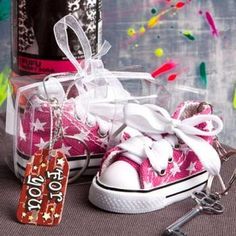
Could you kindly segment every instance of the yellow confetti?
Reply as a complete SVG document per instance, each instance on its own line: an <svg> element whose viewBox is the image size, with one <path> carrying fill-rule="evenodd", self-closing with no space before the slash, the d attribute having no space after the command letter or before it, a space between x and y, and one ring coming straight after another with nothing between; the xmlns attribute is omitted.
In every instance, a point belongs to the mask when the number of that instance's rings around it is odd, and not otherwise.
<svg viewBox="0 0 236 236"><path fill-rule="evenodd" d="M136 33L136 32L134 28L128 28L127 33L127 34L129 37L133 37Z"/></svg>
<svg viewBox="0 0 236 236"><path fill-rule="evenodd" d="M157 48L154 52L154 54L158 57L162 57L164 54L164 50L161 48Z"/></svg>
<svg viewBox="0 0 236 236"><path fill-rule="evenodd" d="M147 24L148 28L152 28L156 26L159 22L160 20L160 16L158 15L153 17L148 21L148 22Z"/></svg>
<svg viewBox="0 0 236 236"><path fill-rule="evenodd" d="M168 12L172 10L172 8L168 8L170 9L164 10L157 15L152 17L151 17L147 24L147 26L149 29L154 27L159 23L161 16L163 16L168 13Z"/></svg>
<svg viewBox="0 0 236 236"><path fill-rule="evenodd" d="M143 34L144 32L145 34L146 30L144 26L143 26L139 29L139 33Z"/></svg>
<svg viewBox="0 0 236 236"><path fill-rule="evenodd" d="M185 35L192 35L192 31L188 30L184 30L183 33Z"/></svg>
<svg viewBox="0 0 236 236"><path fill-rule="evenodd" d="M236 87L234 91L233 104L233 108L236 109Z"/></svg>

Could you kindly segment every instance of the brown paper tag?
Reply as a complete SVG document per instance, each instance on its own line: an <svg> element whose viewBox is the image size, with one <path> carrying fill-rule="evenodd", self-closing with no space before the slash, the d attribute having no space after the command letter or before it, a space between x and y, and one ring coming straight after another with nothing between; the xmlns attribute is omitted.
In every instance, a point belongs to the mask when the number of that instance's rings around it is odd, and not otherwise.
<svg viewBox="0 0 236 236"><path fill-rule="evenodd" d="M17 211L17 218L21 223L28 224L42 225L51 226L59 224L61 220L63 209L68 180L69 168L67 160L65 156L61 151L57 150L52 150L49 156L49 150L47 149L36 152L32 158L32 162L28 164L26 168L24 180Z"/></svg>

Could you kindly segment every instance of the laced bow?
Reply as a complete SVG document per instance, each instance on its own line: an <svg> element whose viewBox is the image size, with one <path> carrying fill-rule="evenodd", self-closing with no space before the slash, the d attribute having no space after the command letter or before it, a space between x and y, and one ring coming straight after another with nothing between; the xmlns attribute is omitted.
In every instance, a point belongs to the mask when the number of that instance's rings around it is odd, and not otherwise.
<svg viewBox="0 0 236 236"><path fill-rule="evenodd" d="M124 117L126 125L136 129L145 134L151 138L142 138L138 137L125 143L118 145L124 150L131 152L131 159L136 159L145 153L149 159L151 164L156 171L160 171L167 168L168 161L173 155L173 147L176 143L176 137L180 138L198 157L205 169L212 175L219 175L221 163L219 156L214 148L205 140L201 136L205 137L208 136L214 136L221 132L223 128L223 123L217 115L200 114L181 120L173 119L169 113L163 108L150 104L145 105L133 104L127 104L124 108ZM207 131L195 127L204 122L214 122L215 126L213 130ZM141 141L144 146L141 151ZM135 158L132 156L132 152L135 156ZM165 134L163 139L161 136Z"/></svg>

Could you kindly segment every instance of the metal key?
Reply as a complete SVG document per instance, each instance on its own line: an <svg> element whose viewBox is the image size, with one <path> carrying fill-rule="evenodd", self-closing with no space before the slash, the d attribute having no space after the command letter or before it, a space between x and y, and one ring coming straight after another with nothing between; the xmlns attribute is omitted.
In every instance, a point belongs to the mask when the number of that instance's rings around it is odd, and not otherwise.
<svg viewBox="0 0 236 236"><path fill-rule="evenodd" d="M187 235L183 233L180 229L182 226L188 222L201 213L210 214L222 214L224 211L224 207L219 203L219 199L218 195L214 194L211 194L207 195L205 191L199 191L201 192L196 192L192 194L192 198L197 202L197 205L190 211L182 217L180 218L175 222L169 226L167 228L163 233L162 235L165 236L184 236Z"/></svg>

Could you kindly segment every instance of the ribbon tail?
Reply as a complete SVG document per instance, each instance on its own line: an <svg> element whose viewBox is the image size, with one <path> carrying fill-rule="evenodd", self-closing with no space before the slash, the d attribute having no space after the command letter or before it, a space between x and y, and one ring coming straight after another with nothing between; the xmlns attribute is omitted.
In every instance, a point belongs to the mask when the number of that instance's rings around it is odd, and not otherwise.
<svg viewBox="0 0 236 236"><path fill-rule="evenodd" d="M220 170L221 164L219 156L216 151L210 144L200 137L186 134L180 130L179 129L175 129L175 131L176 135L184 141L193 151L198 157L202 164L209 173L214 176L219 174Z"/></svg>

